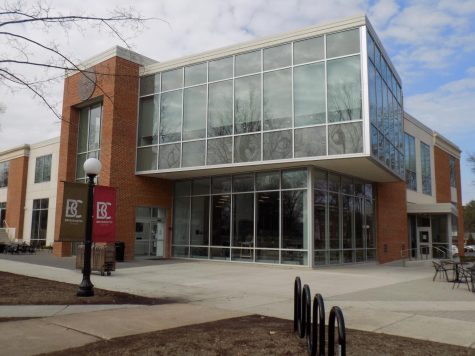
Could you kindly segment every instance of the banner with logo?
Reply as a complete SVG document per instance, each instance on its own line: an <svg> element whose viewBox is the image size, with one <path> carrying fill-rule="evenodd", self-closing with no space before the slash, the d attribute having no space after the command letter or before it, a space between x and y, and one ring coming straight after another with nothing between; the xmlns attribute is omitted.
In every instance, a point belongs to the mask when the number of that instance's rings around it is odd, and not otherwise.
<svg viewBox="0 0 475 356"><path fill-rule="evenodd" d="M110 243L115 241L116 237L116 189L112 187L100 186L95 186L94 189L93 222L93 236L92 238L93 242Z"/></svg>
<svg viewBox="0 0 475 356"><path fill-rule="evenodd" d="M84 241L87 212L87 197L88 189L86 184L79 183L63 182L64 186L63 203L61 220L59 241L68 242L73 242Z"/></svg>

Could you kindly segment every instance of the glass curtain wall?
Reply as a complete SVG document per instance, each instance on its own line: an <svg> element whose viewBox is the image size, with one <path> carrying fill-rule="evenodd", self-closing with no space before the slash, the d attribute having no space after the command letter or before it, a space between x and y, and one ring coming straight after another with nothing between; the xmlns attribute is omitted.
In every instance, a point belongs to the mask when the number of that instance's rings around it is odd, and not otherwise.
<svg viewBox="0 0 475 356"><path fill-rule="evenodd" d="M189 181L179 181L175 183L174 196L174 222L172 254L176 257L183 257L252 262L308 265L308 251L307 168L291 170L264 172L196 179Z"/></svg>
<svg viewBox="0 0 475 356"><path fill-rule="evenodd" d="M421 165L422 187L422 192L425 194L430 195L432 194L431 183L431 167L430 150L430 146L422 142L421 143L420 147L421 153Z"/></svg>
<svg viewBox="0 0 475 356"><path fill-rule="evenodd" d="M352 178L314 169L313 176L314 212L314 265L353 263L372 261L376 258L374 201L375 197L372 184L362 182Z"/></svg>
<svg viewBox="0 0 475 356"><path fill-rule="evenodd" d="M175 182L174 199L174 222L172 254L176 257L212 259L252 262L309 265L309 250L313 238L314 265L352 263L371 261L376 259L374 201L373 185L348 177L313 169L294 169L290 170L251 173ZM307 189L310 172L313 178L313 189ZM313 221L308 203L313 201ZM313 236L307 236L313 225ZM314 196L308 196L312 191Z"/></svg>
<svg viewBox="0 0 475 356"><path fill-rule="evenodd" d="M404 134L405 144L405 176L408 190L409 189L417 192L417 186L416 163L415 141L414 137L406 133Z"/></svg>
<svg viewBox="0 0 475 356"><path fill-rule="evenodd" d="M301 40L166 71L141 78L137 146L137 171L148 171L186 167L198 167L247 162L281 160L295 158L363 153L363 122L360 41L360 28L344 31Z"/></svg>
<svg viewBox="0 0 475 356"><path fill-rule="evenodd" d="M404 177L404 153L403 130L403 96L401 86L397 78L397 74L393 72L384 55L384 51L379 46L373 38L371 34L367 31L368 72L369 109L370 117L371 152L372 156L388 168L401 177Z"/></svg>

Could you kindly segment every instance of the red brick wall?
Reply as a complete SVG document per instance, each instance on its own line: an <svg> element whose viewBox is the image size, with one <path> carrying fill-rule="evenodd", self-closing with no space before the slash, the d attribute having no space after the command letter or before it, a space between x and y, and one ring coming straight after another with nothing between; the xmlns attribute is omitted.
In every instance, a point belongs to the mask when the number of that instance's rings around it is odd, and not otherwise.
<svg viewBox="0 0 475 356"><path fill-rule="evenodd" d="M120 58L114 57L96 66L96 73L106 73L111 75L97 75L98 84L91 100L102 96L103 109L101 133L101 145L100 158L102 165L100 176L100 184L108 186L117 187L117 240L126 242L126 260L133 259L134 253L133 247L135 239L135 206L157 206L167 209L167 227L171 226L171 207L172 201L171 190L172 186L170 181L140 176L135 176L135 156L138 102L138 85L139 65ZM59 181L64 180L74 181L75 176L78 112L73 106L80 104L77 88L79 75L77 74L66 79L64 88L63 115L70 123L63 120L61 134ZM59 225L62 208L62 187L58 187L57 219L55 241L59 241ZM165 256L169 258L171 250L170 241L172 237L168 227L165 241ZM55 243L55 253L59 255L67 255L71 249Z"/></svg>
<svg viewBox="0 0 475 356"><path fill-rule="evenodd" d="M408 244L407 221L406 194L406 182L396 182L394 183L377 183L377 190L376 208L377 212L377 241L378 259L379 263L384 263L396 260L401 259L401 248L405 249L409 248Z"/></svg>
<svg viewBox="0 0 475 356"><path fill-rule="evenodd" d="M21 239L23 238L24 212L28 167L28 156L23 156L10 160L9 163L8 188L7 193L7 209L5 218L9 227L16 228L16 238Z"/></svg>

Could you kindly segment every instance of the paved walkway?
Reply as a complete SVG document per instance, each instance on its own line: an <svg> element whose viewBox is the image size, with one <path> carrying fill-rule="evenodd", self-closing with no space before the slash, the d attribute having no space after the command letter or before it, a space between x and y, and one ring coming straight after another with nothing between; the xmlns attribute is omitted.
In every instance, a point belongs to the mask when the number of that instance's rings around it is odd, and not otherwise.
<svg viewBox="0 0 475 356"><path fill-rule="evenodd" d="M110 277L92 276L93 283L100 288L132 293L150 297L175 298L182 300L187 304L172 304L177 311L187 308L201 308L220 318L225 318L231 315L260 314L291 319L293 307L293 283L295 276L299 275L304 283L308 283L313 293L321 293L324 297L327 311L334 304L342 307L348 328L379 332L458 345L475 348L475 294L470 292L463 285L453 290L450 283L440 281L432 282L433 271L430 266L397 267L391 266L369 265L340 266L313 270L302 268L199 261L184 263L172 261L158 264L119 269ZM77 284L81 278L79 271L47 266L40 266L8 260L0 259L0 270ZM167 306L132 308L94 312L94 319L109 315L129 314L127 319L139 324L143 322L146 327L158 327L161 321L168 325L158 310ZM47 321L57 318L89 319L90 312L72 315L43 319ZM155 317L143 318L141 310L157 310ZM177 321L188 323L186 313L177 312ZM14 324L27 322L9 322L8 329L12 329ZM121 322L110 326L122 330ZM0 341L5 337L0 324Z"/></svg>

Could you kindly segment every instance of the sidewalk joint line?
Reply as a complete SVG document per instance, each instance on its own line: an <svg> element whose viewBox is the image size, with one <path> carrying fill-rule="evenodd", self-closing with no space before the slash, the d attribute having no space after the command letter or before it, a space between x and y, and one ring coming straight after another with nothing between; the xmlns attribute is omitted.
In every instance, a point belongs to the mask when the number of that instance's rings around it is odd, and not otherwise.
<svg viewBox="0 0 475 356"><path fill-rule="evenodd" d="M83 331L79 329L76 329L72 327L63 325L59 323L49 321L49 324L55 325L63 328L67 330L70 330L75 331L82 334L93 337L94 338L100 340L110 340L97 335L96 335Z"/></svg>
<svg viewBox="0 0 475 356"><path fill-rule="evenodd" d="M65 305L64 308L63 308L60 310L54 313L52 316L55 316L67 309L70 305Z"/></svg>
<svg viewBox="0 0 475 356"><path fill-rule="evenodd" d="M415 315L412 314L408 316L399 320L395 321L392 322L386 325L380 327L374 330L373 331L373 332L377 332L384 328L391 326L395 324L406 320L415 316Z"/></svg>

